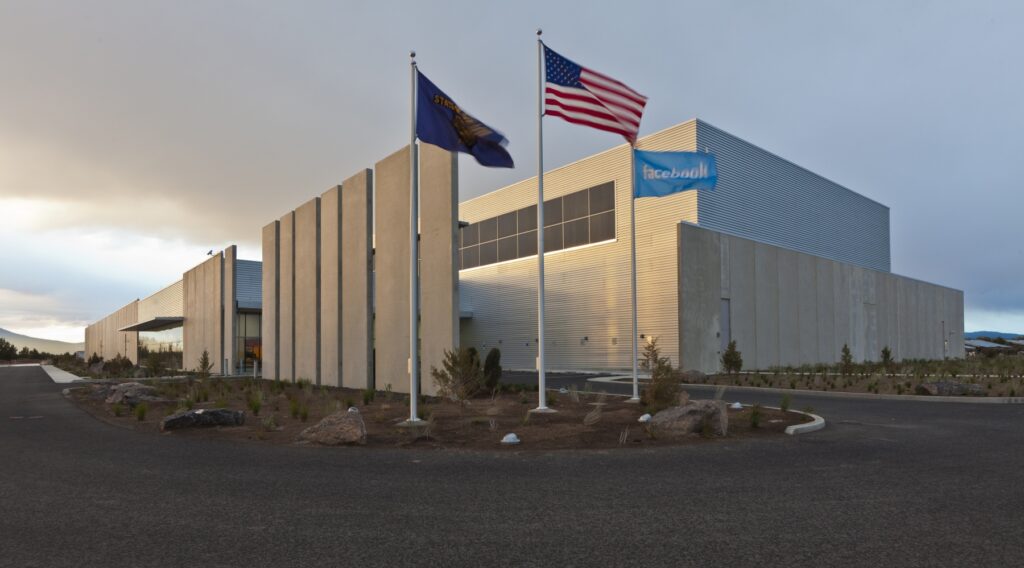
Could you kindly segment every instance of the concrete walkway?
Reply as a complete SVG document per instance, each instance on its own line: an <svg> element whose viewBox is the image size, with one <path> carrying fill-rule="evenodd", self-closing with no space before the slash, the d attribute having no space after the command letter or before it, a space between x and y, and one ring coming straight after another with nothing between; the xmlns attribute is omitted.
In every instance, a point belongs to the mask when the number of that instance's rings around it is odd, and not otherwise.
<svg viewBox="0 0 1024 568"><path fill-rule="evenodd" d="M65 384L83 380L79 377L56 367L51 365L39 365L55 383Z"/></svg>

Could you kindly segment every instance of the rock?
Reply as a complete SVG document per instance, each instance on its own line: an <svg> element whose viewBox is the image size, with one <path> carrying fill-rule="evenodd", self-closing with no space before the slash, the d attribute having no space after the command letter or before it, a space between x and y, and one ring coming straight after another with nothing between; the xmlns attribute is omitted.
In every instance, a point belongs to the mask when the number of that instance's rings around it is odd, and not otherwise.
<svg viewBox="0 0 1024 568"><path fill-rule="evenodd" d="M696 370L688 370L682 373L682 379L683 383L692 384L704 384L707 382L708 376L703 372Z"/></svg>
<svg viewBox="0 0 1024 568"><path fill-rule="evenodd" d="M713 435L726 436L728 427L728 415L725 402L716 400L695 400L683 405L669 408L661 411L654 415L650 422L652 426L674 433L685 434L701 432L705 422L709 426Z"/></svg>
<svg viewBox="0 0 1024 568"><path fill-rule="evenodd" d="M729 408L735 410L742 410L743 407L741 403L737 402L735 402L731 404L730 403Z"/></svg>
<svg viewBox="0 0 1024 568"><path fill-rule="evenodd" d="M920 395L941 396L986 396L986 389L980 385L947 381L937 381L924 383L917 386L916 393Z"/></svg>
<svg viewBox="0 0 1024 568"><path fill-rule="evenodd" d="M242 426L245 421L245 411L236 411L225 409L198 409L180 412L166 417L162 420L160 427L162 431L193 427L212 426Z"/></svg>
<svg viewBox="0 0 1024 568"><path fill-rule="evenodd" d="M518 437L515 433L508 433L502 438L501 443L508 445L515 445L520 443L520 439Z"/></svg>
<svg viewBox="0 0 1024 568"><path fill-rule="evenodd" d="M132 407L143 401L157 401L164 400L157 396L157 391L154 387L136 382L127 382L115 385L111 388L105 402L109 404L125 404Z"/></svg>
<svg viewBox="0 0 1024 568"><path fill-rule="evenodd" d="M651 414L647 413L646 413L639 417L638 422L641 423L649 423L652 419L652 418Z"/></svg>
<svg viewBox="0 0 1024 568"><path fill-rule="evenodd" d="M299 439L313 443L333 446L351 444L366 445L367 431L360 412L337 411L322 419L319 423L304 430L299 435Z"/></svg>

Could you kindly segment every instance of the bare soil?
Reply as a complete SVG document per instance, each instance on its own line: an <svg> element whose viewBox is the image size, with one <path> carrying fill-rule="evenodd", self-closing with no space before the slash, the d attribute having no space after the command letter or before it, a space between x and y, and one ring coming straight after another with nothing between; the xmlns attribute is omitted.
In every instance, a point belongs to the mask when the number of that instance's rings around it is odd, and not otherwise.
<svg viewBox="0 0 1024 568"><path fill-rule="evenodd" d="M1008 376L955 377L951 376L890 376L882 374L850 374L845 376L840 374L769 372L744 373L735 375L727 374L709 375L706 384L714 385L772 388L796 390L829 391L859 393L910 395L919 394L916 387L924 382L947 381L976 384L982 386L986 391L986 396L999 397L1024 396L1024 378Z"/></svg>
<svg viewBox="0 0 1024 568"><path fill-rule="evenodd" d="M71 391L70 397L75 403L99 419L121 427L157 434L194 438L215 438L275 444L297 444L298 433L335 411L357 405L367 427L369 447L396 447L531 450L601 449L707 443L725 439L770 437L784 434L785 427L810 420L802 414L761 408L760 427L751 427L751 409L729 410L729 433L727 437L706 437L694 434L684 436L655 431L637 421L648 409L620 398L592 392L549 393L549 405L558 412L549 414L531 413L536 404L537 392L507 392L462 403L427 396L419 405L423 425L414 427L399 426L409 417L408 396L378 391L364 404L364 391L279 382L213 378L204 380L152 382L166 402L148 402L145 415L140 421L131 408L105 404L105 385L91 384ZM190 402L193 408L225 408L247 412L244 426L200 428L161 433L159 427L162 418L183 408ZM509 432L515 432L522 442L514 446L501 445L500 440ZM255 415L249 401L261 399L259 413Z"/></svg>

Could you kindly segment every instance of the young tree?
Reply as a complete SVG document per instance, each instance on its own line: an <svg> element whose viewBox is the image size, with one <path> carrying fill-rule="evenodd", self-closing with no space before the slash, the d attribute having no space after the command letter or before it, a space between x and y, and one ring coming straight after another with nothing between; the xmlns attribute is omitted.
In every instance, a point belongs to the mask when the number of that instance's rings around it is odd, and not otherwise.
<svg viewBox="0 0 1024 568"><path fill-rule="evenodd" d="M841 354L841 358L840 371L843 376L846 376L852 373L853 363L852 354L847 344L844 343Z"/></svg>
<svg viewBox="0 0 1024 568"><path fill-rule="evenodd" d="M483 370L483 378L486 389L492 391L498 387L502 374L502 368L500 363L501 353L499 349L495 347L490 349L485 359Z"/></svg>
<svg viewBox="0 0 1024 568"><path fill-rule="evenodd" d="M886 345L881 351L881 363L886 374L891 374L894 366L894 361L892 355L891 349Z"/></svg>
<svg viewBox="0 0 1024 568"><path fill-rule="evenodd" d="M200 378L204 379L208 378L213 367L208 351L204 350L199 360L197 370Z"/></svg>
<svg viewBox="0 0 1024 568"><path fill-rule="evenodd" d="M459 348L455 350L444 350L444 359L440 370L435 367L431 367L431 374L438 387L438 391L441 396L457 401L464 401L470 398L478 392L482 385L482 373L479 360L474 349Z"/></svg>
<svg viewBox="0 0 1024 568"><path fill-rule="evenodd" d="M742 369L743 363L741 352L737 348L735 340L731 340L728 344L726 351L721 356L721 360L722 368L728 373L736 374Z"/></svg>

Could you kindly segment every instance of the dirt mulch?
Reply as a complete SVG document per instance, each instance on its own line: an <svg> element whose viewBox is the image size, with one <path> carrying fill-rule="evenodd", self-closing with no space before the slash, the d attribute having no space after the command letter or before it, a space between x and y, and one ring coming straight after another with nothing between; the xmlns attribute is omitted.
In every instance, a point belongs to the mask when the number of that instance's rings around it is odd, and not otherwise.
<svg viewBox="0 0 1024 568"><path fill-rule="evenodd" d="M398 425L409 417L408 396L377 391L364 405L364 392L356 390L238 379L153 382L166 402L148 402L144 419L139 420L129 407L115 407L104 402L105 385L88 385L71 391L71 400L104 422L138 431L192 438L208 438L250 441L273 444L297 444L298 433L334 411L356 405L366 423L369 447L461 448L479 450L533 450L602 449L712 443L716 440L780 436L788 426L810 420L801 414L761 408L760 428L751 427L751 409L729 410L729 433L727 437L680 436L652 430L636 420L648 410L641 405L624 402L624 398L583 391L567 394L550 393L548 403L557 413L545 414L528 412L537 405L537 392L508 392L459 404L451 401L429 397L418 405L424 424L413 428ZM247 412L244 426L192 429L161 433L158 427L162 418L179 410L189 400L194 408L228 408ZM503 436L513 431L522 442L510 447L499 443ZM259 413L254 415L249 401L261 399Z"/></svg>

